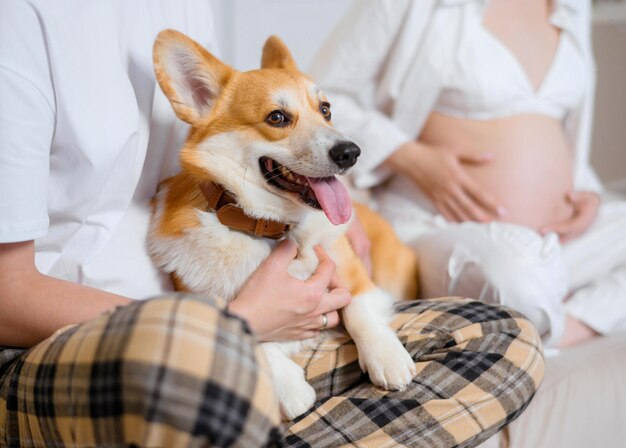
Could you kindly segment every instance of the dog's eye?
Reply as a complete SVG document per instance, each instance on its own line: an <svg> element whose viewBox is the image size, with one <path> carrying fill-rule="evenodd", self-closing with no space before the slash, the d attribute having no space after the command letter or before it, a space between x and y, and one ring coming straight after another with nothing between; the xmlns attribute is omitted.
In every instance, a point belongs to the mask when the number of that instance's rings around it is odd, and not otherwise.
<svg viewBox="0 0 626 448"><path fill-rule="evenodd" d="M277 127L285 126L289 123L289 119L287 117L283 112L279 110L275 110L267 116L266 121L269 125Z"/></svg>
<svg viewBox="0 0 626 448"><path fill-rule="evenodd" d="M320 105L320 112L327 121L330 121L331 117L330 104L325 102Z"/></svg>

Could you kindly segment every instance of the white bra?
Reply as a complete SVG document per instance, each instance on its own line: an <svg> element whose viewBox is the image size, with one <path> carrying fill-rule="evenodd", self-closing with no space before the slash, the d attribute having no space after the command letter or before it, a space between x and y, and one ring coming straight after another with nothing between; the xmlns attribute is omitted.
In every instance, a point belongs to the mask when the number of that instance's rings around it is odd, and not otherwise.
<svg viewBox="0 0 626 448"><path fill-rule="evenodd" d="M533 86L520 62L503 43L481 25L480 21L475 21L466 32L454 65L444 77L442 90L435 107L435 111L452 116L480 120L485 120L520 114L538 114L563 119L567 112L577 107L582 99L588 82L587 70L582 56L575 46L570 35L561 30L556 51L551 65L538 89Z"/></svg>

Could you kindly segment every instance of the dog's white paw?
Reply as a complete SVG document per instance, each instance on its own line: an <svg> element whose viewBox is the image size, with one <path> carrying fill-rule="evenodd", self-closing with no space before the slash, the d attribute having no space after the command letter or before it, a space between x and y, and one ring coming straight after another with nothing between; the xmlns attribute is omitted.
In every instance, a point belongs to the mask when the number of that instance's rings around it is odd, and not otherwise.
<svg viewBox="0 0 626 448"><path fill-rule="evenodd" d="M312 407L316 398L316 394L314 389L306 380L303 368L290 359L287 354L296 352L302 344L294 342L287 343L264 343L263 347L269 363L275 390L283 416L286 420L291 420L299 416L304 413Z"/></svg>
<svg viewBox="0 0 626 448"><path fill-rule="evenodd" d="M303 379L301 381L295 382L288 385L282 385L282 387L278 388L277 393L282 413L285 419L292 420L303 414L313 406L316 398L316 394L313 387Z"/></svg>
<svg viewBox="0 0 626 448"><path fill-rule="evenodd" d="M359 362L361 369L369 374L370 379L374 384L387 390L404 390L416 374L416 370L414 362L409 354L393 332L390 329L389 332L375 338L371 338L365 343L358 347Z"/></svg>

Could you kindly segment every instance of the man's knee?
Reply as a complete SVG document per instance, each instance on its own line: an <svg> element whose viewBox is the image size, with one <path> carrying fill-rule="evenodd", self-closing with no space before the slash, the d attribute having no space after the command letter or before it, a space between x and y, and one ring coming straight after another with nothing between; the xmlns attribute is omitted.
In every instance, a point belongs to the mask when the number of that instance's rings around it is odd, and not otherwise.
<svg viewBox="0 0 626 448"><path fill-rule="evenodd" d="M220 303L203 297L190 295L168 295L129 305L127 312L123 312L119 318L122 329L123 349L119 354L120 359L125 365L134 366L135 371L140 367L145 370L172 370L171 375L167 379L174 381L187 381L191 385L196 380L205 381L210 374L216 380L226 380L227 375L237 371L255 376L259 368L258 363L259 346L255 338L244 321L226 311ZM115 313L108 324L114 328L117 323Z"/></svg>
<svg viewBox="0 0 626 448"><path fill-rule="evenodd" d="M443 298L410 302L402 302L397 305L398 313L403 315L399 334L407 338L407 349L420 360L429 361L435 353L439 364L482 387L482 392L464 397L464 402L471 407L496 399L506 408L506 414L512 416L524 409L532 398L543 377L545 368L540 337L533 325L517 311L504 306L487 304L476 300L453 298ZM420 332L423 336L417 337Z"/></svg>
<svg viewBox="0 0 626 448"><path fill-rule="evenodd" d="M249 430L261 437L278 423L278 409L265 361L256 340L242 320L226 312L217 302L200 297L185 295L170 295L132 304L111 314L107 327L121 329L116 335L103 335L103 343L112 347L119 343L120 350L110 359L96 360L92 369L90 399L95 405L99 402L116 417L136 423L125 428L124 441L143 445L175 446L188 438L211 436L212 442L221 441L225 446L233 442L228 438ZM254 424L249 424L248 413L257 419Z"/></svg>

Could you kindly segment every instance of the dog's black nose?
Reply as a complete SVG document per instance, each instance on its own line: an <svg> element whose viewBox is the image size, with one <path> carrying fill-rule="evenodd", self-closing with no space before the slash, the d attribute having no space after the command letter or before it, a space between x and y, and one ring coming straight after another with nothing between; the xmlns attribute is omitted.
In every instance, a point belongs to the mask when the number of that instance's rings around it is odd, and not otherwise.
<svg viewBox="0 0 626 448"><path fill-rule="evenodd" d="M336 144L330 149L329 154L330 158L336 165L342 169L346 169L352 167L356 162L361 152L360 148L355 143L348 141L344 141Z"/></svg>

